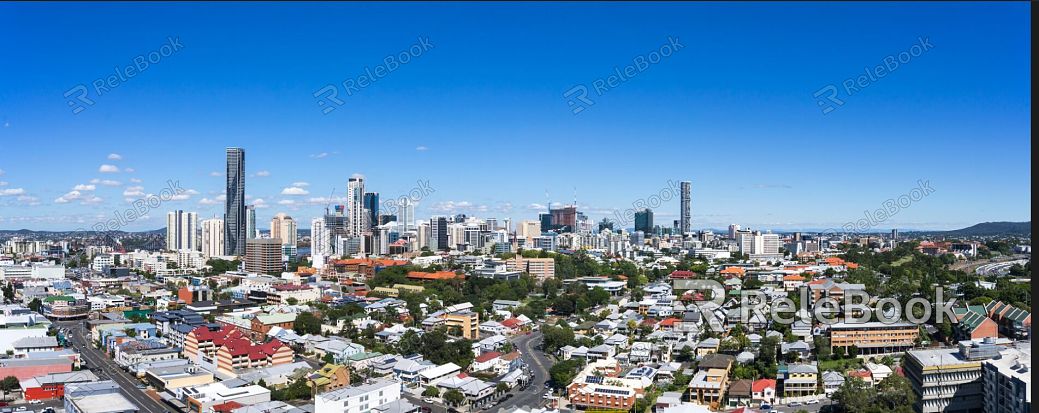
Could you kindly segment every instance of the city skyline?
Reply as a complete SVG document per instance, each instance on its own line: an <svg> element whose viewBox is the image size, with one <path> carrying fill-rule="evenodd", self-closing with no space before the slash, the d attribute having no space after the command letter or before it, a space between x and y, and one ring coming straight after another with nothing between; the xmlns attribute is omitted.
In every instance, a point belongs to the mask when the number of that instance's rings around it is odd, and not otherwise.
<svg viewBox="0 0 1039 413"><path fill-rule="evenodd" d="M221 3L201 14L191 5L69 7L54 12L38 4L0 4L0 36L26 39L8 52L13 61L41 59L37 67L10 66L0 113L0 139L7 155L0 163L0 229L70 230L89 226L176 182L184 190L123 229L161 229L170 210L197 211L199 219L223 218L224 148L238 146L248 151L246 204L256 205L258 223L284 211L303 223L322 215L330 194L344 205L349 177L364 174L366 191L380 194L382 202L405 195L424 182L436 190L415 203L415 220L450 213L534 221L548 206L573 203L594 220L611 217L667 187L669 181L692 181L691 229L723 228L732 223L763 230L826 229L853 221L927 182L934 192L873 227L933 230L962 228L984 221L1030 221L1030 106L1028 62L1027 4L852 5L763 4L750 10L723 4L666 4L654 12L614 3L587 8L574 5L372 6L260 4L250 8ZM331 110L324 114L313 94L327 84L338 85L426 37L433 47ZM923 40L934 47L825 114L813 94L830 84L838 85ZM682 44L672 56L594 99L594 104L574 115L564 96L575 84L593 85L646 52L670 44L669 38ZM173 53L104 95L80 113L73 113L62 94L172 42ZM547 29L527 34L543 13L548 8L557 21L586 21L581 30ZM63 30L83 17L99 24L81 39L87 48L68 43ZM299 29L304 40L288 39L253 29L274 21ZM652 210L657 223L681 220L678 196ZM817 36L819 21L842 21L843 32ZM130 21L138 36L125 36L116 22ZM145 24L160 13L179 23ZM807 40L811 45L788 51L783 45ZM43 138L63 143L42 149L35 143ZM383 29L390 14L398 19L392 29ZM883 25L861 16L885 16ZM977 33L962 33L964 23L977 28ZM41 58L36 50L54 51Z"/></svg>

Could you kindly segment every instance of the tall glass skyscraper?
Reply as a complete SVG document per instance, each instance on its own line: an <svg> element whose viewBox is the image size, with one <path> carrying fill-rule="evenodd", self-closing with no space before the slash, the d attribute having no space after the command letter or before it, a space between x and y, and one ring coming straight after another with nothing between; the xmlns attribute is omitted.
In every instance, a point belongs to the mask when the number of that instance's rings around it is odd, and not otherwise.
<svg viewBox="0 0 1039 413"><path fill-rule="evenodd" d="M680 184L680 221L679 230L682 235L691 231L691 181L682 181Z"/></svg>
<svg viewBox="0 0 1039 413"><path fill-rule="evenodd" d="M240 148L226 148L226 194L224 220L224 254L230 256L244 256L246 251L247 227L245 196L244 150Z"/></svg>
<svg viewBox="0 0 1039 413"><path fill-rule="evenodd" d="M375 192L364 192L363 205L368 213L368 223L366 224L369 228L380 224L378 220L379 212L379 193Z"/></svg>

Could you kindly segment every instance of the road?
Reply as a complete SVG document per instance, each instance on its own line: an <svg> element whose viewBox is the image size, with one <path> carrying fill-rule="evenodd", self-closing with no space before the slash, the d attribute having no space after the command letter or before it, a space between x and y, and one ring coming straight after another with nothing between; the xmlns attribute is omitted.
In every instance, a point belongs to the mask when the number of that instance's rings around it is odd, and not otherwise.
<svg viewBox="0 0 1039 413"><path fill-rule="evenodd" d="M1024 259L1020 259L1012 261L995 263L990 263L980 266L975 270L977 274L983 276L998 275L1000 276L1007 275L1011 266L1015 265L1024 265L1030 260Z"/></svg>
<svg viewBox="0 0 1039 413"><path fill-rule="evenodd" d="M510 399L504 403L504 408L524 407L538 407L545 403L543 396L545 389L545 383L549 381L549 369L553 362L543 353L534 347L542 341L542 333L538 331L530 334L517 336L513 343L520 352L523 360L530 369L531 379L530 387L525 390L521 390Z"/></svg>
<svg viewBox="0 0 1039 413"><path fill-rule="evenodd" d="M174 409L162 403L155 401L142 390L135 387L142 383L122 370L115 362L107 357L93 345L81 321L75 322L61 322L55 323L56 326L67 328L70 332L69 336L71 344L87 362L89 368L99 371L98 376L102 379L113 380L121 389L121 393L129 400L138 406L141 412L148 413L166 413Z"/></svg>

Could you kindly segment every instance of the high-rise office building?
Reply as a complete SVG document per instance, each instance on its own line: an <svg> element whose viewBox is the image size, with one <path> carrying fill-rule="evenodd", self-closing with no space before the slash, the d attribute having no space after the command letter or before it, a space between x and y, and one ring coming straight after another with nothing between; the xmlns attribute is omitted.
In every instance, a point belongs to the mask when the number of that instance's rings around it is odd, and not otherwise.
<svg viewBox="0 0 1039 413"><path fill-rule="evenodd" d="M345 214L346 208L344 205L335 205L334 210L330 211L326 210L324 221L325 227L329 241L329 255L344 255L340 246L342 245L341 240L348 238L348 231L347 218Z"/></svg>
<svg viewBox="0 0 1039 413"><path fill-rule="evenodd" d="M240 148L226 148L226 176L224 222L224 255L231 256L243 256L246 251L246 220L245 187L244 150Z"/></svg>
<svg viewBox="0 0 1039 413"><path fill-rule="evenodd" d="M310 225L311 249L312 255L325 257L331 254L330 245L330 241L327 230L324 224L324 218L322 217L312 218Z"/></svg>
<svg viewBox="0 0 1039 413"><path fill-rule="evenodd" d="M445 250L450 248L448 241L448 221L446 217L439 216L437 217L433 217L430 221L430 235L429 246L431 250Z"/></svg>
<svg viewBox="0 0 1039 413"><path fill-rule="evenodd" d="M270 233L272 239L277 239L281 241L283 260L288 261L295 258L297 250L297 241L298 236L297 225L293 218L283 213L278 213L272 220Z"/></svg>
<svg viewBox="0 0 1039 413"><path fill-rule="evenodd" d="M896 229L892 229L890 235L891 240L893 241L897 241L898 235L898 230Z"/></svg>
<svg viewBox="0 0 1039 413"><path fill-rule="evenodd" d="M399 216L401 227L404 231L411 230L414 226L414 205L408 197L403 197L399 208L400 210L400 216Z"/></svg>
<svg viewBox="0 0 1039 413"><path fill-rule="evenodd" d="M653 233L653 213L651 209L645 208L644 210L635 212L634 222L635 226L635 231L641 231L646 234Z"/></svg>
<svg viewBox="0 0 1039 413"><path fill-rule="evenodd" d="M222 256L224 251L224 224L222 219L215 218L202 221L201 226L202 230L201 249L203 255L206 259L216 256Z"/></svg>
<svg viewBox="0 0 1039 413"><path fill-rule="evenodd" d="M691 231L691 181L682 181L680 184L680 222L679 229L682 235Z"/></svg>
<svg viewBox="0 0 1039 413"><path fill-rule="evenodd" d="M349 232L349 236L358 236L364 233L368 228L365 224L367 223L367 214L364 207L364 178L360 177L352 177L348 179L347 198L347 212Z"/></svg>
<svg viewBox="0 0 1039 413"><path fill-rule="evenodd" d="M370 228L374 226L378 225L379 207L379 193L375 192L366 192L363 197L363 205L368 213L367 217L366 228Z"/></svg>
<svg viewBox="0 0 1039 413"><path fill-rule="evenodd" d="M258 239L250 239L246 240L245 269L247 272L276 275L281 273L283 268L282 261L282 252L281 241L278 239Z"/></svg>
<svg viewBox="0 0 1039 413"><path fill-rule="evenodd" d="M258 238L257 228L256 223L256 210L254 205L248 205L246 208L246 238L249 239Z"/></svg>
<svg viewBox="0 0 1039 413"><path fill-rule="evenodd" d="M741 228L739 224L730 224L728 228L728 235L730 239L737 239L737 235L740 231L740 227Z"/></svg>
<svg viewBox="0 0 1039 413"><path fill-rule="evenodd" d="M197 213L193 212L186 212L181 210L169 211L167 217L166 240L166 249L171 251L188 250L198 250L199 246L197 241L198 233L198 226Z"/></svg>

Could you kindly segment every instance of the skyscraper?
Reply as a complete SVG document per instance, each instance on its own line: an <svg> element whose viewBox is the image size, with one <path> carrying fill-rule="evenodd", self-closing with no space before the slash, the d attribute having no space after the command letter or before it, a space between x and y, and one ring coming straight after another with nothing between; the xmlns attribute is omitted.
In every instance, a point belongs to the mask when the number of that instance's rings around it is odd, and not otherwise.
<svg viewBox="0 0 1039 413"><path fill-rule="evenodd" d="M367 228L371 228L373 226L378 225L379 205L379 193L375 192L364 193L363 204L364 208L368 211L366 226Z"/></svg>
<svg viewBox="0 0 1039 413"><path fill-rule="evenodd" d="M653 214L652 209L646 208L644 210L635 212L634 222L635 226L635 231L641 231L645 234L653 233L654 226L653 221Z"/></svg>
<svg viewBox="0 0 1039 413"><path fill-rule="evenodd" d="M682 235L691 230L691 181L682 181L680 184L680 222L679 229Z"/></svg>
<svg viewBox="0 0 1039 413"><path fill-rule="evenodd" d="M193 212L186 212L181 210L169 211L167 217L166 240L166 249L171 251L188 250L196 250L199 248L197 243L198 229L197 213Z"/></svg>
<svg viewBox="0 0 1039 413"><path fill-rule="evenodd" d="M352 177L348 179L347 199L347 207L348 211L347 216L350 236L358 236L364 233L367 228L365 225L367 216L365 210L363 201L364 193L364 178L360 177Z"/></svg>
<svg viewBox="0 0 1039 413"><path fill-rule="evenodd" d="M310 225L311 249L313 256L320 256L324 257L331 254L330 239L328 232L325 226L323 217L312 218Z"/></svg>
<svg viewBox="0 0 1039 413"><path fill-rule="evenodd" d="M435 251L438 250L444 250L449 248L448 241L448 223L446 217L439 216L437 217L433 217L430 222L430 249Z"/></svg>
<svg viewBox="0 0 1039 413"><path fill-rule="evenodd" d="M202 230L201 249L203 256L207 258L223 255L224 243L224 224L222 219L215 218L202 221L201 226Z"/></svg>
<svg viewBox="0 0 1039 413"><path fill-rule="evenodd" d="M252 239L257 238L256 215L256 210L254 205L248 205L246 208L246 239Z"/></svg>
<svg viewBox="0 0 1039 413"><path fill-rule="evenodd" d="M281 241L283 259L287 260L291 260L296 257L297 247L297 235L298 237L297 225L293 218L283 213L278 213L272 220L270 233L272 239L277 239Z"/></svg>
<svg viewBox="0 0 1039 413"><path fill-rule="evenodd" d="M224 225L224 255L231 256L244 256L246 251L246 220L244 150L240 148L226 148L226 175Z"/></svg>

